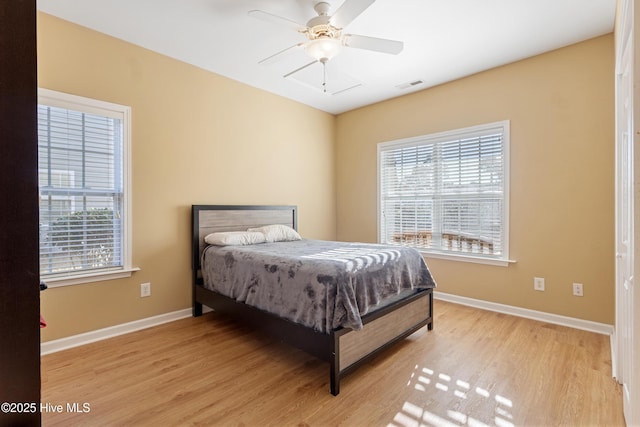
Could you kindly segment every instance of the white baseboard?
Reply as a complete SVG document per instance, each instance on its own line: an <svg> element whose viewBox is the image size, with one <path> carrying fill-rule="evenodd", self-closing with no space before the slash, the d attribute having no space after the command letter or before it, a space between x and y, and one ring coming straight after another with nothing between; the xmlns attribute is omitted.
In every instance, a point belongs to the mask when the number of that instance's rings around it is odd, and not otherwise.
<svg viewBox="0 0 640 427"><path fill-rule="evenodd" d="M434 298L450 302L482 309L511 315L573 328L612 336L614 329L613 325L606 324L574 318L533 310L475 299L434 291Z"/></svg>
<svg viewBox="0 0 640 427"><path fill-rule="evenodd" d="M151 317L118 325L63 338L41 343L41 355L44 355L94 342L117 336L173 321L188 317L192 315L192 308L181 310Z"/></svg>

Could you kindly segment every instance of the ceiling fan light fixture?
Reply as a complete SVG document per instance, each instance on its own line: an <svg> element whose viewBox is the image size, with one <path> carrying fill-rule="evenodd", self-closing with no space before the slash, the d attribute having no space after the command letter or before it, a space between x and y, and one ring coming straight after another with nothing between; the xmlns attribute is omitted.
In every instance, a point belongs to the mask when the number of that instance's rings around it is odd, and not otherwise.
<svg viewBox="0 0 640 427"><path fill-rule="evenodd" d="M339 39L325 37L321 37L310 41L305 45L305 50L308 55L320 62L325 62L336 56L341 51L343 46L341 40Z"/></svg>

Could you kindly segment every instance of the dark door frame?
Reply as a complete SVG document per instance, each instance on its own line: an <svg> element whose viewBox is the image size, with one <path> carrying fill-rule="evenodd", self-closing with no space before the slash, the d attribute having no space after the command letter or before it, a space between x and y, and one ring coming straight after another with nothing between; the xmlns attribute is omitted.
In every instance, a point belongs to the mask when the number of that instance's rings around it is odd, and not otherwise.
<svg viewBox="0 0 640 427"><path fill-rule="evenodd" d="M12 0L0 2L0 204L1 208L0 219L0 403L9 402L0 408L0 425L8 426L40 425L40 361L38 220L37 145L37 74L36 45L36 0Z"/></svg>

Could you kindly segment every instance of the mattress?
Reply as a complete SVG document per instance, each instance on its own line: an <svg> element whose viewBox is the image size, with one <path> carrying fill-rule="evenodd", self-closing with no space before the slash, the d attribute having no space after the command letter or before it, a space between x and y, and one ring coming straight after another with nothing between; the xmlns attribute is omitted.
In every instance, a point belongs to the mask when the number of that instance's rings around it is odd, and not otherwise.
<svg viewBox="0 0 640 427"><path fill-rule="evenodd" d="M206 246L202 256L202 271L205 287L240 302L245 303L326 334L337 328L350 328L356 330L362 329L362 316L420 290L434 288L436 284L421 254L413 248L386 245L302 239L304 240L237 246Z"/></svg>

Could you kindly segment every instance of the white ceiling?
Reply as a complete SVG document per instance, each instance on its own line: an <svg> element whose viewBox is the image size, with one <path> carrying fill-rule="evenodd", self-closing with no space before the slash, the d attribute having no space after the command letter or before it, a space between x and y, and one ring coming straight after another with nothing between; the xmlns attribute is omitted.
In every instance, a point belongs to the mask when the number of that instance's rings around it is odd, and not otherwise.
<svg viewBox="0 0 640 427"><path fill-rule="evenodd" d="M352 48L345 49L326 65L328 93L321 92L323 68L319 62L288 79L282 76L309 62L303 50L298 50L282 60L269 65L257 64L260 60L304 40L304 36L289 28L258 20L247 15L250 10L259 9L303 24L316 15L313 6L318 0L37 0L39 10L96 30L230 78L334 114L416 91L608 33L613 31L616 0L378 0L346 27L345 32L404 41L404 50L396 56ZM330 0L332 15L345 0ZM396 87L416 80L423 83L404 89ZM330 93L354 84L361 85L334 95Z"/></svg>

